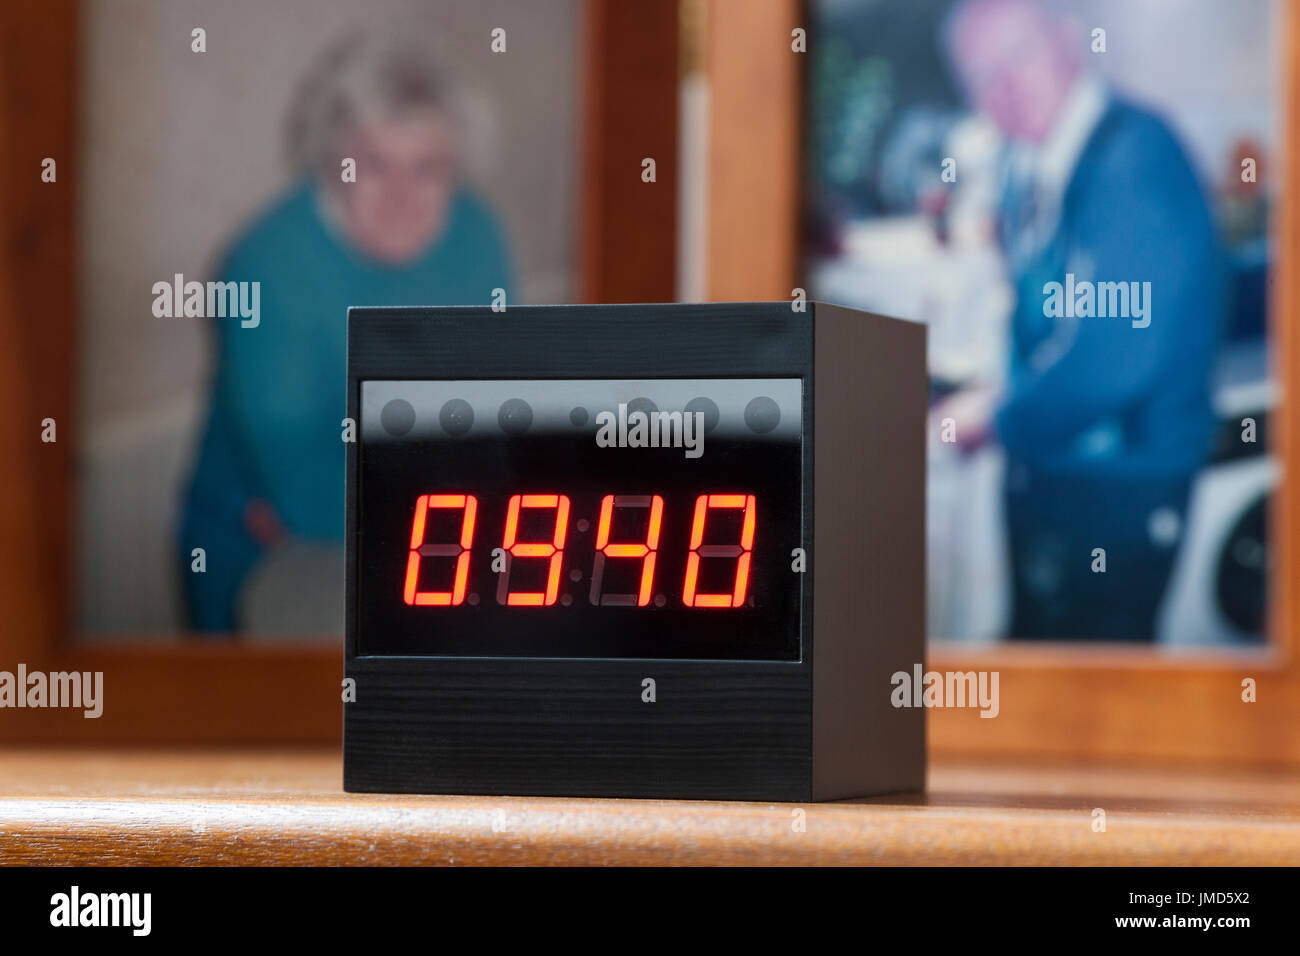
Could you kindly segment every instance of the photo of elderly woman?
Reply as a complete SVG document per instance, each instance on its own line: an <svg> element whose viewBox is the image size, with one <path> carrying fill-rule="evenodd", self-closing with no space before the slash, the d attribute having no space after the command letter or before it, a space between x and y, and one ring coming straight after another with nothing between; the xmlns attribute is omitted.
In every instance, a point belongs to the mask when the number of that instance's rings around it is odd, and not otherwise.
<svg viewBox="0 0 1300 956"><path fill-rule="evenodd" d="M552 0L511 14L508 23L537 41L500 57L488 40L506 5L379 0L362 17L344 0L288 0L274 9L242 1L218 8L196 3L87 7L85 164L99 184L85 194L85 287L88 291L78 396L82 426L78 440L79 630L90 641L170 639L290 643L337 641L343 616L347 310L352 306L507 305L572 299L577 130L574 0ZM241 310L179 307L190 288L231 289ZM206 30L201 46L190 39L196 22Z"/></svg>
<svg viewBox="0 0 1300 956"><path fill-rule="evenodd" d="M431 59L418 45L357 35L328 51L304 83L289 126L299 179L234 240L218 274L222 281L260 282L261 319L257 328L217 320L218 360L207 423L179 535L180 561L186 570L195 547L205 549L207 568L203 574L184 574L191 625L201 631L234 631L240 594L259 558L293 542L301 542L297 564L329 563L312 552L331 551L341 579L343 443L339 437L346 400L339 386L345 373L346 311L350 304L483 304L511 288L508 251L491 207L459 182L456 118ZM303 609L331 608L339 590L326 578L319 594L301 594ZM310 587L320 576L295 577L292 565L286 567L269 590L280 591L292 582ZM250 610L271 615L277 603L270 595ZM320 630L304 615L302 630Z"/></svg>

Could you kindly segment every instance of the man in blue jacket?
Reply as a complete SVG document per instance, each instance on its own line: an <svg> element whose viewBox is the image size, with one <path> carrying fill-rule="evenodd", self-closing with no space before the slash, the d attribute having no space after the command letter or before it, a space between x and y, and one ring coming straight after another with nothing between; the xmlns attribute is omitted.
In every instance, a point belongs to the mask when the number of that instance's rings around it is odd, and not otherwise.
<svg viewBox="0 0 1300 956"><path fill-rule="evenodd" d="M1153 640L1158 609L1183 531L1191 483L1209 448L1213 423L1209 389L1223 295L1220 255L1208 202L1188 158L1164 121L1114 95L1082 68L1089 40L1072 36L1065 25L1032 0L971 0L953 10L945 34L955 69L974 104L997 123L1009 142L998 234L1015 294L1007 391L991 423L1007 454L1005 498L1014 584L1012 638Z"/></svg>

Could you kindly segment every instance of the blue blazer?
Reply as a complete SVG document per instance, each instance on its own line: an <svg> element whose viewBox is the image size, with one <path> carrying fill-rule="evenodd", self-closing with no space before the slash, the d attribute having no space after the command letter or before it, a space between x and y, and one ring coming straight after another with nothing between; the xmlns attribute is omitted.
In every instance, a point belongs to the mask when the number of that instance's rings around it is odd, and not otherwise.
<svg viewBox="0 0 1300 956"><path fill-rule="evenodd" d="M1050 240L1012 275L1016 293L1008 394L995 422L1010 462L1041 476L1054 474L1098 480L1173 481L1189 477L1205 460L1212 434L1211 374L1224 307L1224 265L1208 200L1182 147L1159 117L1120 100L1112 100L1088 141L1065 190L1059 222ZM1136 328L1124 317L1055 318L1044 314L1047 282L1063 283L1072 271L1076 281L1150 283L1149 326ZM1047 340L1059 353L1054 361L1029 361Z"/></svg>

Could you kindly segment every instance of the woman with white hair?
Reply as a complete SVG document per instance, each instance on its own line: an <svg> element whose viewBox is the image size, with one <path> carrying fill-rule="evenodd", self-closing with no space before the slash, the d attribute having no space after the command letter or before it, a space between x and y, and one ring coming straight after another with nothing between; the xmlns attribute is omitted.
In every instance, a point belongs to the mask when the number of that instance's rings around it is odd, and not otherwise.
<svg viewBox="0 0 1300 956"><path fill-rule="evenodd" d="M298 179L233 240L217 273L222 282L260 282L260 321L255 328L220 319L214 320L217 349L210 408L179 530L180 562L192 627L202 632L236 631L241 589L258 558L290 540L341 545L345 529L343 512L346 310L353 305L488 304L497 289L511 290L511 272L505 243L492 211L461 182L458 114L426 50L401 39L356 36L328 51L305 79L291 113L287 137ZM204 573L191 571L195 548L204 549Z"/></svg>

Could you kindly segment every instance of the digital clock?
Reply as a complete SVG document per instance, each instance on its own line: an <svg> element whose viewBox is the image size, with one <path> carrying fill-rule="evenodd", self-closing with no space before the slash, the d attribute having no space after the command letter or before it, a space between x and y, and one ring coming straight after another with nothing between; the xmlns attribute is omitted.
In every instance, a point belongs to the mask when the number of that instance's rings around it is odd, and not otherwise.
<svg viewBox="0 0 1300 956"><path fill-rule="evenodd" d="M351 790L808 800L920 787L923 779L923 711L890 707L891 675L923 661L924 329L918 325L814 303L803 313L781 303L709 305L352 309L349 314L348 408L357 439L348 448L347 670L356 696L345 705L345 788Z"/></svg>

